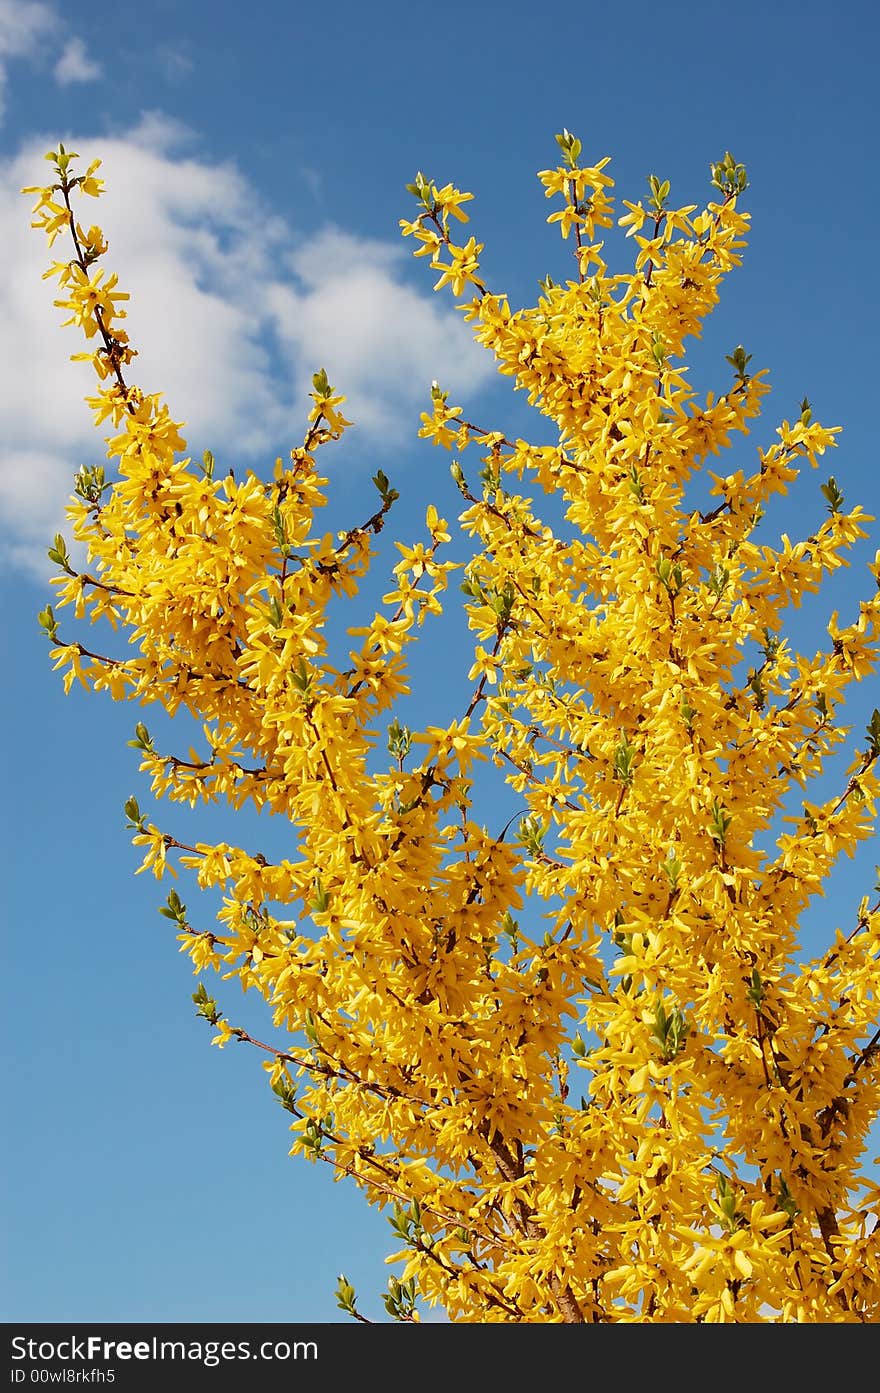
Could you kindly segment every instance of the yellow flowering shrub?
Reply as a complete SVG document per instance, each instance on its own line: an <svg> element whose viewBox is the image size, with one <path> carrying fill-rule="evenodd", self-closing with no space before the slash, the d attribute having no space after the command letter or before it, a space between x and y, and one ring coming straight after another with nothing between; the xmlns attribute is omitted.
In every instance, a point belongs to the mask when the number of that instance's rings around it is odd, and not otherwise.
<svg viewBox="0 0 880 1393"><path fill-rule="evenodd" d="M815 958L805 955L799 926L836 862L872 834L878 793L879 712L860 743L840 723L847 687L872 673L878 650L879 593L830 623L826 648L801 655L784 636L786 611L818 588L865 532L866 515L827 480L827 516L805 540L768 542L764 510L836 441L806 404L761 447L752 472L715 465L757 419L768 383L737 347L723 391L698 401L683 360L746 243L745 170L728 154L714 167L708 204L674 208L660 179L618 219L636 250L632 272L611 274L600 237L615 224L608 161L583 165L579 140L562 132L560 166L539 174L575 260L567 283L543 282L537 306L516 310L481 279L479 241L452 239L472 195L416 177L416 214L401 229L463 306L476 338L553 427L556 444L539 446L473 425L435 382L420 435L449 450L472 556L459 575L475 644L468 702L443 725L411 732L395 714L417 628L446 602L452 527L430 504L423 538L403 546L378 611L359 614L344 667L330 662L328 620L356 597L397 494L380 471L374 515L341 533L319 529L327 482L318 458L348 428L342 396L317 372L303 442L266 477L221 475L210 453L195 464L163 399L130 384L123 292L96 265L107 250L102 230L77 220L80 199L101 194L96 162L77 176L74 154L52 151L53 183L37 190L35 223L70 253L50 268L66 320L82 329L99 384L88 404L106 430L113 471L81 468L69 516L89 559L81 571L56 537L56 603L39 616L64 681L199 721L203 751L164 753L141 721L134 737L155 796L193 805L216 800L270 810L289 825L289 855L275 861L232 844L184 843L126 804L135 840L156 877L181 866L223 899L210 927L172 891L164 908L198 973L236 979L266 999L276 1031L266 1043L233 1021L201 979L194 999L220 1045L239 1040L264 1053L270 1086L291 1116L293 1153L326 1163L391 1215L398 1267L384 1301L393 1318L413 1321L426 1303L463 1322L873 1322L880 1311L880 1194L865 1146L880 1103L880 911L869 895ZM477 820L475 788L497 767L524 811L504 828ZM105 654L60 626L63 607L128 641ZM717 503L699 509L688 488L702 472ZM825 785L849 739L849 767L829 797ZM338 1305L362 1320L351 1284L340 1278ZM550 526L522 485L553 510Z"/></svg>

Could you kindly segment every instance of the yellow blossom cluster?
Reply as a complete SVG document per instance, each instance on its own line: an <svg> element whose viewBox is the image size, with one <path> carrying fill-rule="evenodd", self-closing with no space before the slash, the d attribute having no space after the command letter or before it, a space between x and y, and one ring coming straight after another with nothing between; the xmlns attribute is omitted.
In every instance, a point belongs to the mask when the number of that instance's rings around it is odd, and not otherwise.
<svg viewBox="0 0 880 1393"><path fill-rule="evenodd" d="M481 482L472 485L458 456L451 465L473 551L462 584L474 640L471 700L444 725L411 732L394 715L416 626L441 609L452 563L442 557L452 529L431 504L423 540L402 546L380 609L352 627L346 664L330 662L328 618L356 596L397 493L380 470L376 513L342 534L316 526L327 483L315 456L347 429L342 396L317 372L304 441L265 478L220 476L211 455L194 464L163 400L128 384L123 294L93 266L107 251L103 233L76 221L74 200L101 192L93 164L79 177L69 151L52 151L53 184L36 190L35 226L70 239L71 260L53 264L62 311L84 332L100 387L89 401L116 470L81 469L70 517L89 558L81 572L56 537L57 604L128 637L122 655L62 637L51 605L40 616L65 681L198 719L204 750L164 754L141 722L135 740L157 797L266 808L289 824L289 855L275 861L231 844L184 843L147 820L133 798L125 808L146 867L158 877L180 865L224 899L213 929L192 918L174 890L165 907L198 974L214 971L265 997L276 1032L260 1043L228 1017L201 982L195 998L221 1044L241 1040L265 1052L270 1085L292 1118L293 1150L350 1177L392 1220L402 1266L385 1299L392 1316L411 1321L425 1302L464 1322L872 1322L880 1313L880 1189L865 1170L866 1138L880 1106L880 905L866 898L817 959L804 959L797 927L838 859L872 835L878 794L879 713L832 797L806 799L848 736L839 714L849 686L872 673L878 655L878 589L852 616L833 616L826 649L803 656L783 636L784 615L841 565L869 520L828 481L829 514L808 538L769 545L760 524L768 505L836 441L805 405L758 453L754 469L713 474L705 464L750 432L768 386L737 347L724 392L698 401L683 361L746 242L745 171L728 155L715 166L708 205L671 207L665 181L619 219L637 248L632 272L610 275L596 233L614 225L608 160L583 166L580 142L567 131L557 138L565 162L538 177L562 207L549 217L574 244L573 277L521 310L482 283L477 240L456 244L449 229L471 196L416 176L417 215L401 226L463 306L477 339L553 427L557 444L538 446L471 424L436 383L420 435L459 455L478 450ZM497 766L524 806L518 825L488 828L476 818L474 781ZM718 505L702 511L688 501L688 483L705 470ZM524 480L561 506L553 527L518 488ZM338 1303L355 1313L355 1294L343 1278Z"/></svg>

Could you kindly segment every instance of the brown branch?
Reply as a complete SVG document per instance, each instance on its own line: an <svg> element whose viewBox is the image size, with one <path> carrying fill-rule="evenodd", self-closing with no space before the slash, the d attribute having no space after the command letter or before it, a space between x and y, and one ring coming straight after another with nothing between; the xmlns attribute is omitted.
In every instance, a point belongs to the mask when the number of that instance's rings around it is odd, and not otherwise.
<svg viewBox="0 0 880 1393"><path fill-rule="evenodd" d="M111 336L105 324L102 310L97 304L94 308L94 316L113 372L129 413L134 414L135 408L130 399L130 389L123 378L119 358L119 342ZM76 226L76 221L70 201L69 194L73 184L64 173L59 187L68 213L70 232L76 254L76 262L91 284L88 269L89 264L86 260L79 241Z"/></svg>

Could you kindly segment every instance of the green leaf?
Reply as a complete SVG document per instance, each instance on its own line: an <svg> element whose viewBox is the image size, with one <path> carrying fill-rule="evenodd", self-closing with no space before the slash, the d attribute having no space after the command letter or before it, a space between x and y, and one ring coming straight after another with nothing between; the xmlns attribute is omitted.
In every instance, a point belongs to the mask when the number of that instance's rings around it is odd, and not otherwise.
<svg viewBox="0 0 880 1393"><path fill-rule="evenodd" d="M758 710L762 710L766 701L766 690L764 686L761 674L755 670L749 672L748 685L755 698Z"/></svg>
<svg viewBox="0 0 880 1393"><path fill-rule="evenodd" d="M57 641L58 636L57 631L57 622L51 605L47 604L44 609L39 612L38 617L38 621L41 627L46 633L49 639L54 642Z"/></svg>
<svg viewBox="0 0 880 1393"><path fill-rule="evenodd" d="M352 1315L356 1315L356 1291L344 1274L340 1274L335 1291L337 1307Z"/></svg>
<svg viewBox="0 0 880 1393"><path fill-rule="evenodd" d="M186 907L181 901L177 892L173 889L168 896L166 906L160 906L159 911L162 915L181 924L185 922L186 911Z"/></svg>
<svg viewBox="0 0 880 1393"><path fill-rule="evenodd" d="M759 1011L762 1007L765 997L764 985L760 974L757 968L753 968L749 986L746 994L748 999Z"/></svg>
<svg viewBox="0 0 880 1393"><path fill-rule="evenodd" d="M581 142L566 129L561 133L556 135L555 140L566 157L570 168L575 169L582 147Z"/></svg>
<svg viewBox="0 0 880 1393"><path fill-rule="evenodd" d="M629 743L628 737L624 732L615 751L613 767L614 778L626 786L632 785L634 767L637 750L635 746Z"/></svg>
<svg viewBox="0 0 880 1393"><path fill-rule="evenodd" d="M388 749L390 754L399 761L403 761L410 752L412 744L412 735L408 728L400 725L396 718L388 728Z"/></svg>
<svg viewBox="0 0 880 1393"><path fill-rule="evenodd" d="M312 685L314 674L305 660L302 656L299 660L297 668L291 671L291 680L298 691L304 695L309 693Z"/></svg>
<svg viewBox="0 0 880 1393"><path fill-rule="evenodd" d="M734 350L733 354L726 356L726 360L735 370L739 382L744 383L749 380L749 375L746 370L748 364L751 360L752 355L746 353L743 345L738 345Z"/></svg>
<svg viewBox="0 0 880 1393"><path fill-rule="evenodd" d="M99 503L101 495L110 485L105 482L105 472L103 466L98 465L92 468L85 466L81 467L74 477L74 492L86 502L93 505Z"/></svg>
<svg viewBox="0 0 880 1393"><path fill-rule="evenodd" d="M829 476L828 480L825 484L821 485L821 491L828 503L828 510L830 514L835 515L841 512L844 502L844 496L838 485L834 476Z"/></svg>
<svg viewBox="0 0 880 1393"><path fill-rule="evenodd" d="M273 508L272 513L272 520L275 539L278 546L283 548L287 542L287 536L285 519L281 511L280 506L276 503Z"/></svg>
<svg viewBox="0 0 880 1393"><path fill-rule="evenodd" d="M880 709L875 708L873 712L867 728L867 732L869 744L868 753L871 759L877 758L880 754Z"/></svg>
<svg viewBox="0 0 880 1393"><path fill-rule="evenodd" d="M787 1214L791 1224L801 1212L792 1195L785 1179L780 1175L776 1199L780 1210Z"/></svg>
<svg viewBox="0 0 880 1393"><path fill-rule="evenodd" d="M128 747L137 748L150 753L155 753L150 735L146 727L142 722L137 722L135 729L135 739L127 741Z"/></svg>
<svg viewBox="0 0 880 1393"><path fill-rule="evenodd" d="M546 830L535 816L530 816L520 820L518 830L520 842L535 857L542 855L544 838L546 834Z"/></svg>
<svg viewBox="0 0 880 1393"><path fill-rule="evenodd" d="M708 586L711 592L718 598L722 596L729 582L729 570L718 562L708 582Z"/></svg>
<svg viewBox="0 0 880 1393"><path fill-rule="evenodd" d="M726 151L723 160L710 165L713 186L717 187L727 197L732 197L746 189L748 184L745 166L736 162L730 151Z"/></svg>
<svg viewBox="0 0 880 1393"><path fill-rule="evenodd" d="M768 662L773 660L779 652L781 641L770 629L766 628L763 631L763 641L762 650L764 655Z"/></svg>
<svg viewBox="0 0 880 1393"><path fill-rule="evenodd" d="M212 1025L216 1025L219 1020L219 1013L215 999L209 995L203 983L200 983L197 991L192 994L192 999L197 1007L197 1016L205 1019Z"/></svg>
<svg viewBox="0 0 880 1393"><path fill-rule="evenodd" d="M70 574L74 574L70 564L70 559L65 541L63 535L59 533L55 535L53 547L49 548L47 553L49 560L58 565L64 570Z"/></svg>
<svg viewBox="0 0 880 1393"><path fill-rule="evenodd" d="M731 815L727 813L720 801L716 799L713 802L710 826L710 834L713 840L723 846L726 840L727 834L731 821Z"/></svg>
<svg viewBox="0 0 880 1393"><path fill-rule="evenodd" d="M677 889L679 880L681 873L684 868L682 862L678 859L674 849L670 847L667 854L667 859L662 863L662 868L668 879L671 887L673 890Z"/></svg>

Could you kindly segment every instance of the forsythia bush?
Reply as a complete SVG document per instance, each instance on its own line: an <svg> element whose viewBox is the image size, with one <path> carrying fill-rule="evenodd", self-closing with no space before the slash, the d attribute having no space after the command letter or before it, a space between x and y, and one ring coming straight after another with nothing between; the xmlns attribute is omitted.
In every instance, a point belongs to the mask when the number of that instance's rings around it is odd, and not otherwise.
<svg viewBox="0 0 880 1393"><path fill-rule="evenodd" d="M554 427L559 443L541 447L472 425L436 383L420 435L466 458L451 465L474 555L459 575L475 640L469 702L445 725L410 732L393 713L407 686L405 649L448 588L450 525L429 505L424 538L403 546L379 611L354 628L345 667L330 663L327 616L355 597L396 494L380 471L375 514L344 533L315 528L326 482L317 456L350 425L324 371L316 374L305 439L269 478L221 476L210 453L194 464L163 400L130 384L122 291L96 266L107 249L102 230L78 220L75 203L101 193L96 161L81 175L64 147L50 154L55 182L37 192L36 224L71 254L51 266L63 311L83 331L99 385L90 403L118 473L82 467L70 516L89 558L82 572L56 537L57 603L126 636L130 646L107 656L65 632L51 605L40 616L65 682L199 719L203 753L165 754L139 721L135 742L154 794L192 805L216 799L272 811L290 824L289 856L272 862L233 844L184 843L125 805L145 865L160 877L171 859L224 897L212 929L191 916L175 891L164 906L199 974L212 969L265 997L279 1033L265 1044L226 1016L203 983L194 998L222 1044L237 1039L265 1052L271 1087L292 1116L293 1152L327 1163L390 1213L401 1266L384 1299L392 1317L413 1321L424 1302L463 1322L870 1322L880 1311L880 1187L865 1168L867 1136L880 1102L880 911L867 897L816 958L805 960L797 925L839 857L871 835L878 792L879 712L832 796L807 799L846 734L839 715L847 688L873 671L880 634L878 593L829 626L829 647L801 656L782 635L785 612L841 565L867 519L827 480L827 514L806 540L768 545L761 515L835 440L804 405L746 469L710 474L714 507L688 505L688 481L750 429L768 385L737 347L725 390L698 402L682 361L744 244L746 171L728 155L714 167L708 206L673 207L660 180L620 218L637 251L631 274L610 274L599 238L613 223L607 160L582 164L580 142L564 131L560 167L539 174L575 256L571 281L543 283L536 307L516 311L480 279L480 243L453 239L470 195L417 176L415 216L401 228L460 301L479 341ZM501 768L525 815L503 828L474 820L479 764ZM553 496L550 527L520 485ZM340 1279L338 1305L363 1321L352 1286Z"/></svg>

